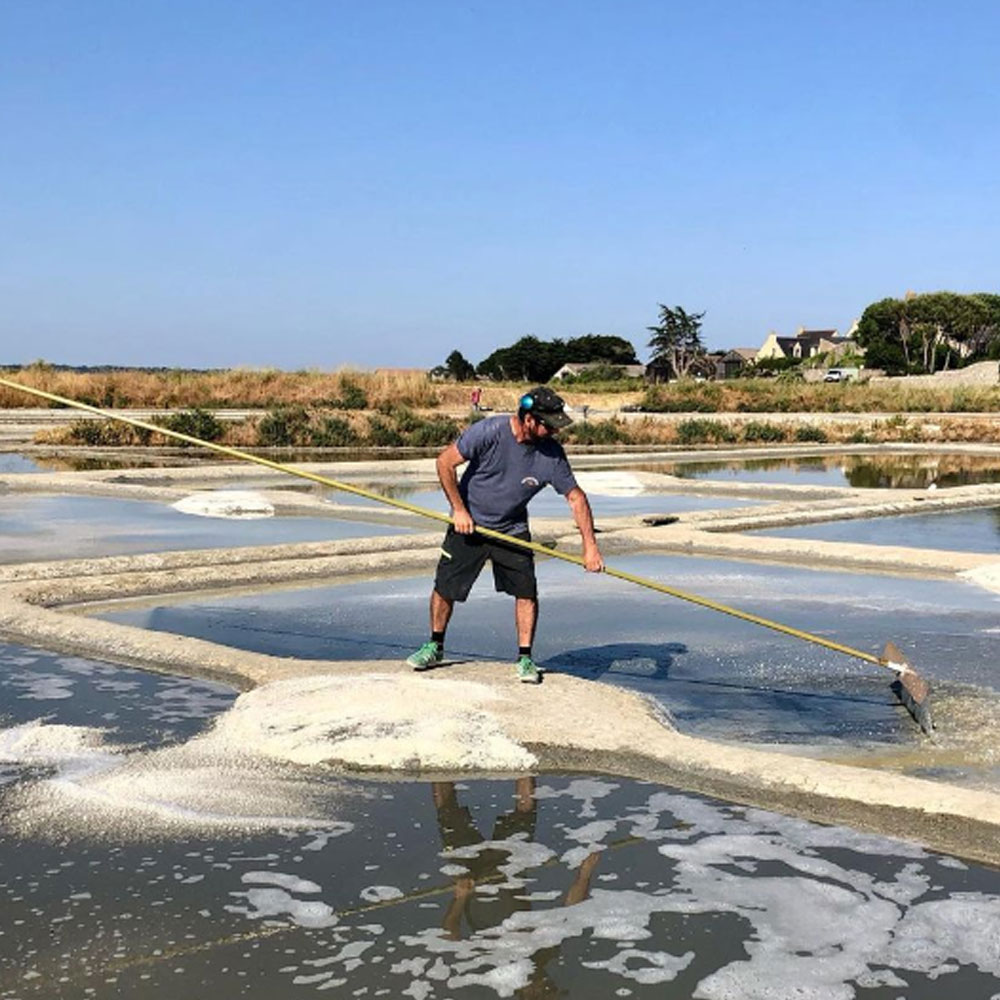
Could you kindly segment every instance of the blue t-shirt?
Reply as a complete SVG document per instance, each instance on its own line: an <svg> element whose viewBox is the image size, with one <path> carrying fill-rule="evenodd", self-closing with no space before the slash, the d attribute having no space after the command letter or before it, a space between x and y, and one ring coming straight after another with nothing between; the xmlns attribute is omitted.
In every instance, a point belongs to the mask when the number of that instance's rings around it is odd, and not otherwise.
<svg viewBox="0 0 1000 1000"><path fill-rule="evenodd" d="M459 482L460 493L475 523L507 534L527 531L527 503L548 484L563 496L577 486L563 448L556 440L548 438L532 443L519 443L512 432L509 415L498 415L475 423L465 430L457 440L458 451L469 462Z"/></svg>

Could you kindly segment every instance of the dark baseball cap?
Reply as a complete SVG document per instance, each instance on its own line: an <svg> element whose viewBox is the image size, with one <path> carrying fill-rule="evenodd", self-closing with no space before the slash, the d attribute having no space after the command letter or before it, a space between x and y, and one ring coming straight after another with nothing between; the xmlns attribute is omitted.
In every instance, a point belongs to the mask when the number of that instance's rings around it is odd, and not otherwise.
<svg viewBox="0 0 1000 1000"><path fill-rule="evenodd" d="M563 399L551 389L546 386L538 386L522 396L519 405L522 410L531 414L551 429L556 430L563 428L572 423L572 419L564 411L565 404Z"/></svg>

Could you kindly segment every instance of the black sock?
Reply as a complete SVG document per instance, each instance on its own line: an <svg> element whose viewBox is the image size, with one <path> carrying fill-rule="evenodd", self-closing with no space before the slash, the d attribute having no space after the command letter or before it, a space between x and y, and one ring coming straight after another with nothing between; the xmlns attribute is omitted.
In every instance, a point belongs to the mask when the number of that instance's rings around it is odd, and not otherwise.
<svg viewBox="0 0 1000 1000"><path fill-rule="evenodd" d="M432 631L430 641L436 643L440 649L443 649L445 632L443 631Z"/></svg>
<svg viewBox="0 0 1000 1000"><path fill-rule="evenodd" d="M531 646L530 645L526 646L519 646L518 652L520 656L528 656L530 659L531 653Z"/></svg>

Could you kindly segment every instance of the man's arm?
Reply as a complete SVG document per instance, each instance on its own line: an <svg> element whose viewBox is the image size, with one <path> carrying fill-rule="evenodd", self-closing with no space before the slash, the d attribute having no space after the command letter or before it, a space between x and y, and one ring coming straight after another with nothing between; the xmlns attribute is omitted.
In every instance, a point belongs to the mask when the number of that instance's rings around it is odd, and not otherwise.
<svg viewBox="0 0 1000 1000"><path fill-rule="evenodd" d="M456 444L452 443L440 452L436 460L437 473L442 488L452 509L452 516L456 532L469 535L474 529L474 523L462 499L458 486L457 468L467 461L462 455Z"/></svg>
<svg viewBox="0 0 1000 1000"><path fill-rule="evenodd" d="M566 499L572 511L573 517L582 537L583 547L583 556L585 567L588 572L600 572L604 570L604 562L597 544L591 508L586 494L580 487L576 486L566 494Z"/></svg>

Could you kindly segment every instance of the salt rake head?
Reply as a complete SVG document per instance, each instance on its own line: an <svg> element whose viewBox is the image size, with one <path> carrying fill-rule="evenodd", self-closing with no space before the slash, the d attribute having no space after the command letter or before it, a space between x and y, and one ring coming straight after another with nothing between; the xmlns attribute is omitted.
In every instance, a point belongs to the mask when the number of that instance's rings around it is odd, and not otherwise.
<svg viewBox="0 0 1000 1000"><path fill-rule="evenodd" d="M929 704L930 687L927 682L907 661L905 657L895 644L890 641L886 644L881 658L884 665L895 671L897 675L891 686L896 695L918 724L924 733L931 736L935 727Z"/></svg>

